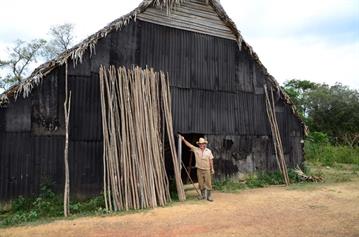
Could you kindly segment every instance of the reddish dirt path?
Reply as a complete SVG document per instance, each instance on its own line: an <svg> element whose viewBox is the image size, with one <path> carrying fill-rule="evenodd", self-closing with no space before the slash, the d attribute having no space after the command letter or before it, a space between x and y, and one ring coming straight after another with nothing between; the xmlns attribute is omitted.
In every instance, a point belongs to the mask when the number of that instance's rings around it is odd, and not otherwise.
<svg viewBox="0 0 359 237"><path fill-rule="evenodd" d="M232 194L214 193L215 202L211 203L204 201L192 201L165 208L160 208L140 213L117 216L84 218L68 221L57 221L47 224L35 226L28 226L4 229L0 229L0 236L60 237L99 236L195 236L235 236L252 237L256 236L267 237L359 237L359 181L332 185L323 185L314 188L306 189L289 190L283 187L273 187L262 189L244 191L238 194Z"/></svg>

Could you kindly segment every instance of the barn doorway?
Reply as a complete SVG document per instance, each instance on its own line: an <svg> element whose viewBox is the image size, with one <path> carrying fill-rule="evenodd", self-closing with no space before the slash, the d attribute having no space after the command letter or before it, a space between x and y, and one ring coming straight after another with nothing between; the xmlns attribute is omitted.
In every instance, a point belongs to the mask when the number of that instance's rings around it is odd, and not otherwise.
<svg viewBox="0 0 359 237"><path fill-rule="evenodd" d="M198 182L196 173L194 153L184 144L182 146L182 159L184 166L188 171L191 177L194 182ZM205 135L201 134L189 133L191 134L182 134L185 138L187 141L196 146L197 146L196 142L198 141L200 137L205 137L203 136ZM183 167L181 173L182 179L184 184L190 184L191 182L184 168Z"/></svg>

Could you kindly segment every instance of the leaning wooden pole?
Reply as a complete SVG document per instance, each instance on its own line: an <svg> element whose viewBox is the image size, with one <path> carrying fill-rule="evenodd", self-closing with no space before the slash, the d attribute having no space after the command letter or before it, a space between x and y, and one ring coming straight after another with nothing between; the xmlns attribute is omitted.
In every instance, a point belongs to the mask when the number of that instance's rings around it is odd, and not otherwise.
<svg viewBox="0 0 359 237"><path fill-rule="evenodd" d="M290 184L287 168L284 156L283 146L282 143L279 129L278 124L276 117L274 99L273 93L271 93L271 98L270 98L267 87L268 86L264 85L265 97L266 109L270 126L272 134L272 138L273 140L276 159L278 166L279 169L282 175L284 181L287 186Z"/></svg>
<svg viewBox="0 0 359 237"><path fill-rule="evenodd" d="M173 127L173 123L171 107L171 103L170 88L168 82L164 73L160 73L161 85L162 91L162 95L164 106L164 111L166 123L167 132L171 151L174 170L175 176L176 185L178 196L180 201L184 201L186 200L186 196L184 190L183 183L181 177L181 173L176 151L175 150L175 145Z"/></svg>
<svg viewBox="0 0 359 237"><path fill-rule="evenodd" d="M271 101L272 103L273 113L274 129L276 133L276 135L278 146L280 158L280 160L282 167L283 172L283 176L285 180L286 185L289 185L290 182L288 174L288 171L284 155L284 152L282 143L282 139L281 137L279 128L276 115L274 97L273 90L271 87Z"/></svg>
<svg viewBox="0 0 359 237"><path fill-rule="evenodd" d="M110 199L111 199L108 194L108 179L107 164L106 160L107 156L107 141L108 137L107 128L107 123L106 108L105 103L104 82L104 76L105 70L101 65L99 75L100 81L101 109L102 117L103 137L103 190L105 205L106 210L108 211L112 211L112 207L110 204Z"/></svg>
<svg viewBox="0 0 359 237"><path fill-rule="evenodd" d="M277 162L277 165L282 175L283 175L283 172L279 156L279 154L276 136L275 135L273 123L274 123L273 118L273 116L271 106L268 95L267 87L266 85L264 86L265 96L266 110L270 126L272 134L273 145L275 153L275 157Z"/></svg>
<svg viewBox="0 0 359 237"><path fill-rule="evenodd" d="M70 213L69 205L70 187L69 166L68 158L69 142L69 120L71 108L71 92L72 91L68 92L68 66L66 62L65 67L65 100L64 105L65 127L65 140L64 157L65 177L64 198L64 216L67 217Z"/></svg>

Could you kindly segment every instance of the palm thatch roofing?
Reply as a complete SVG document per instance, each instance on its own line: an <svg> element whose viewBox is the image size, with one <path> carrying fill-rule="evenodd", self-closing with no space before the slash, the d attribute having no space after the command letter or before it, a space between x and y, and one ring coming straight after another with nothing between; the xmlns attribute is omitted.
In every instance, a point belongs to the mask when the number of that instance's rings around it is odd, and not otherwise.
<svg viewBox="0 0 359 237"><path fill-rule="evenodd" d="M14 97L15 99L21 94L24 98L28 97L34 87L38 85L43 78L56 68L67 63L71 59L75 65L78 63L82 63L82 57L87 50L89 50L91 55L95 52L95 48L98 40L105 37L114 30L120 30L132 21L136 21L137 15L143 12L150 7L157 7L165 9L169 15L173 8L188 0L143 0L139 5L139 6L129 13L115 20L70 49L64 52L57 57L41 65L35 69L29 77L20 83L13 86L2 94L0 97L0 107L9 103L9 98ZM227 14L218 0L205 0L206 3L213 7L214 10L227 27L229 27L234 34L240 50L247 50L251 56L266 76L267 81L278 91L284 101L289 105L293 113L299 120L305 129L306 130L305 126L297 111L295 106L287 94L282 89L273 76L268 73L268 71L252 48L244 39L234 23Z"/></svg>

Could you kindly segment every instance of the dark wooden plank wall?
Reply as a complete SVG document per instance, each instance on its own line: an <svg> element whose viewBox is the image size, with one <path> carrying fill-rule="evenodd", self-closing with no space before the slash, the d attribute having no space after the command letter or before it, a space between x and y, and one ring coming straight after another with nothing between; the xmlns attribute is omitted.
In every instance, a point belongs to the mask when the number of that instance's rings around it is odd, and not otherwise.
<svg viewBox="0 0 359 237"><path fill-rule="evenodd" d="M88 51L83 57L83 62L75 67L69 61L69 87L73 94L70 121L70 150L69 154L71 177L71 193L79 197L100 193L102 188L102 134L98 74L100 64L107 66L113 65L130 67L136 65L153 67L157 70L162 70L169 73L171 84L175 132L207 134L217 158L216 164L222 176L231 175L237 172L252 171L258 169L272 170L276 168L274 161L269 128L265 112L263 92L264 75L245 50L240 52L235 41L180 30L145 22L139 20L130 24L122 30L113 32L105 38L98 41L95 54L90 57ZM0 200L12 198L18 195L32 195L38 193L40 184L48 180L54 182L56 191L63 192L63 160L64 132L63 123L64 67L60 67L47 77L38 88L34 90L29 98L10 103L7 109L0 108ZM278 118L289 165L300 163L303 158L301 142L303 135L299 125L287 106L279 102ZM51 131L39 123L40 117L50 121L58 121L58 130ZM234 144L230 150L225 144L228 135Z"/></svg>

